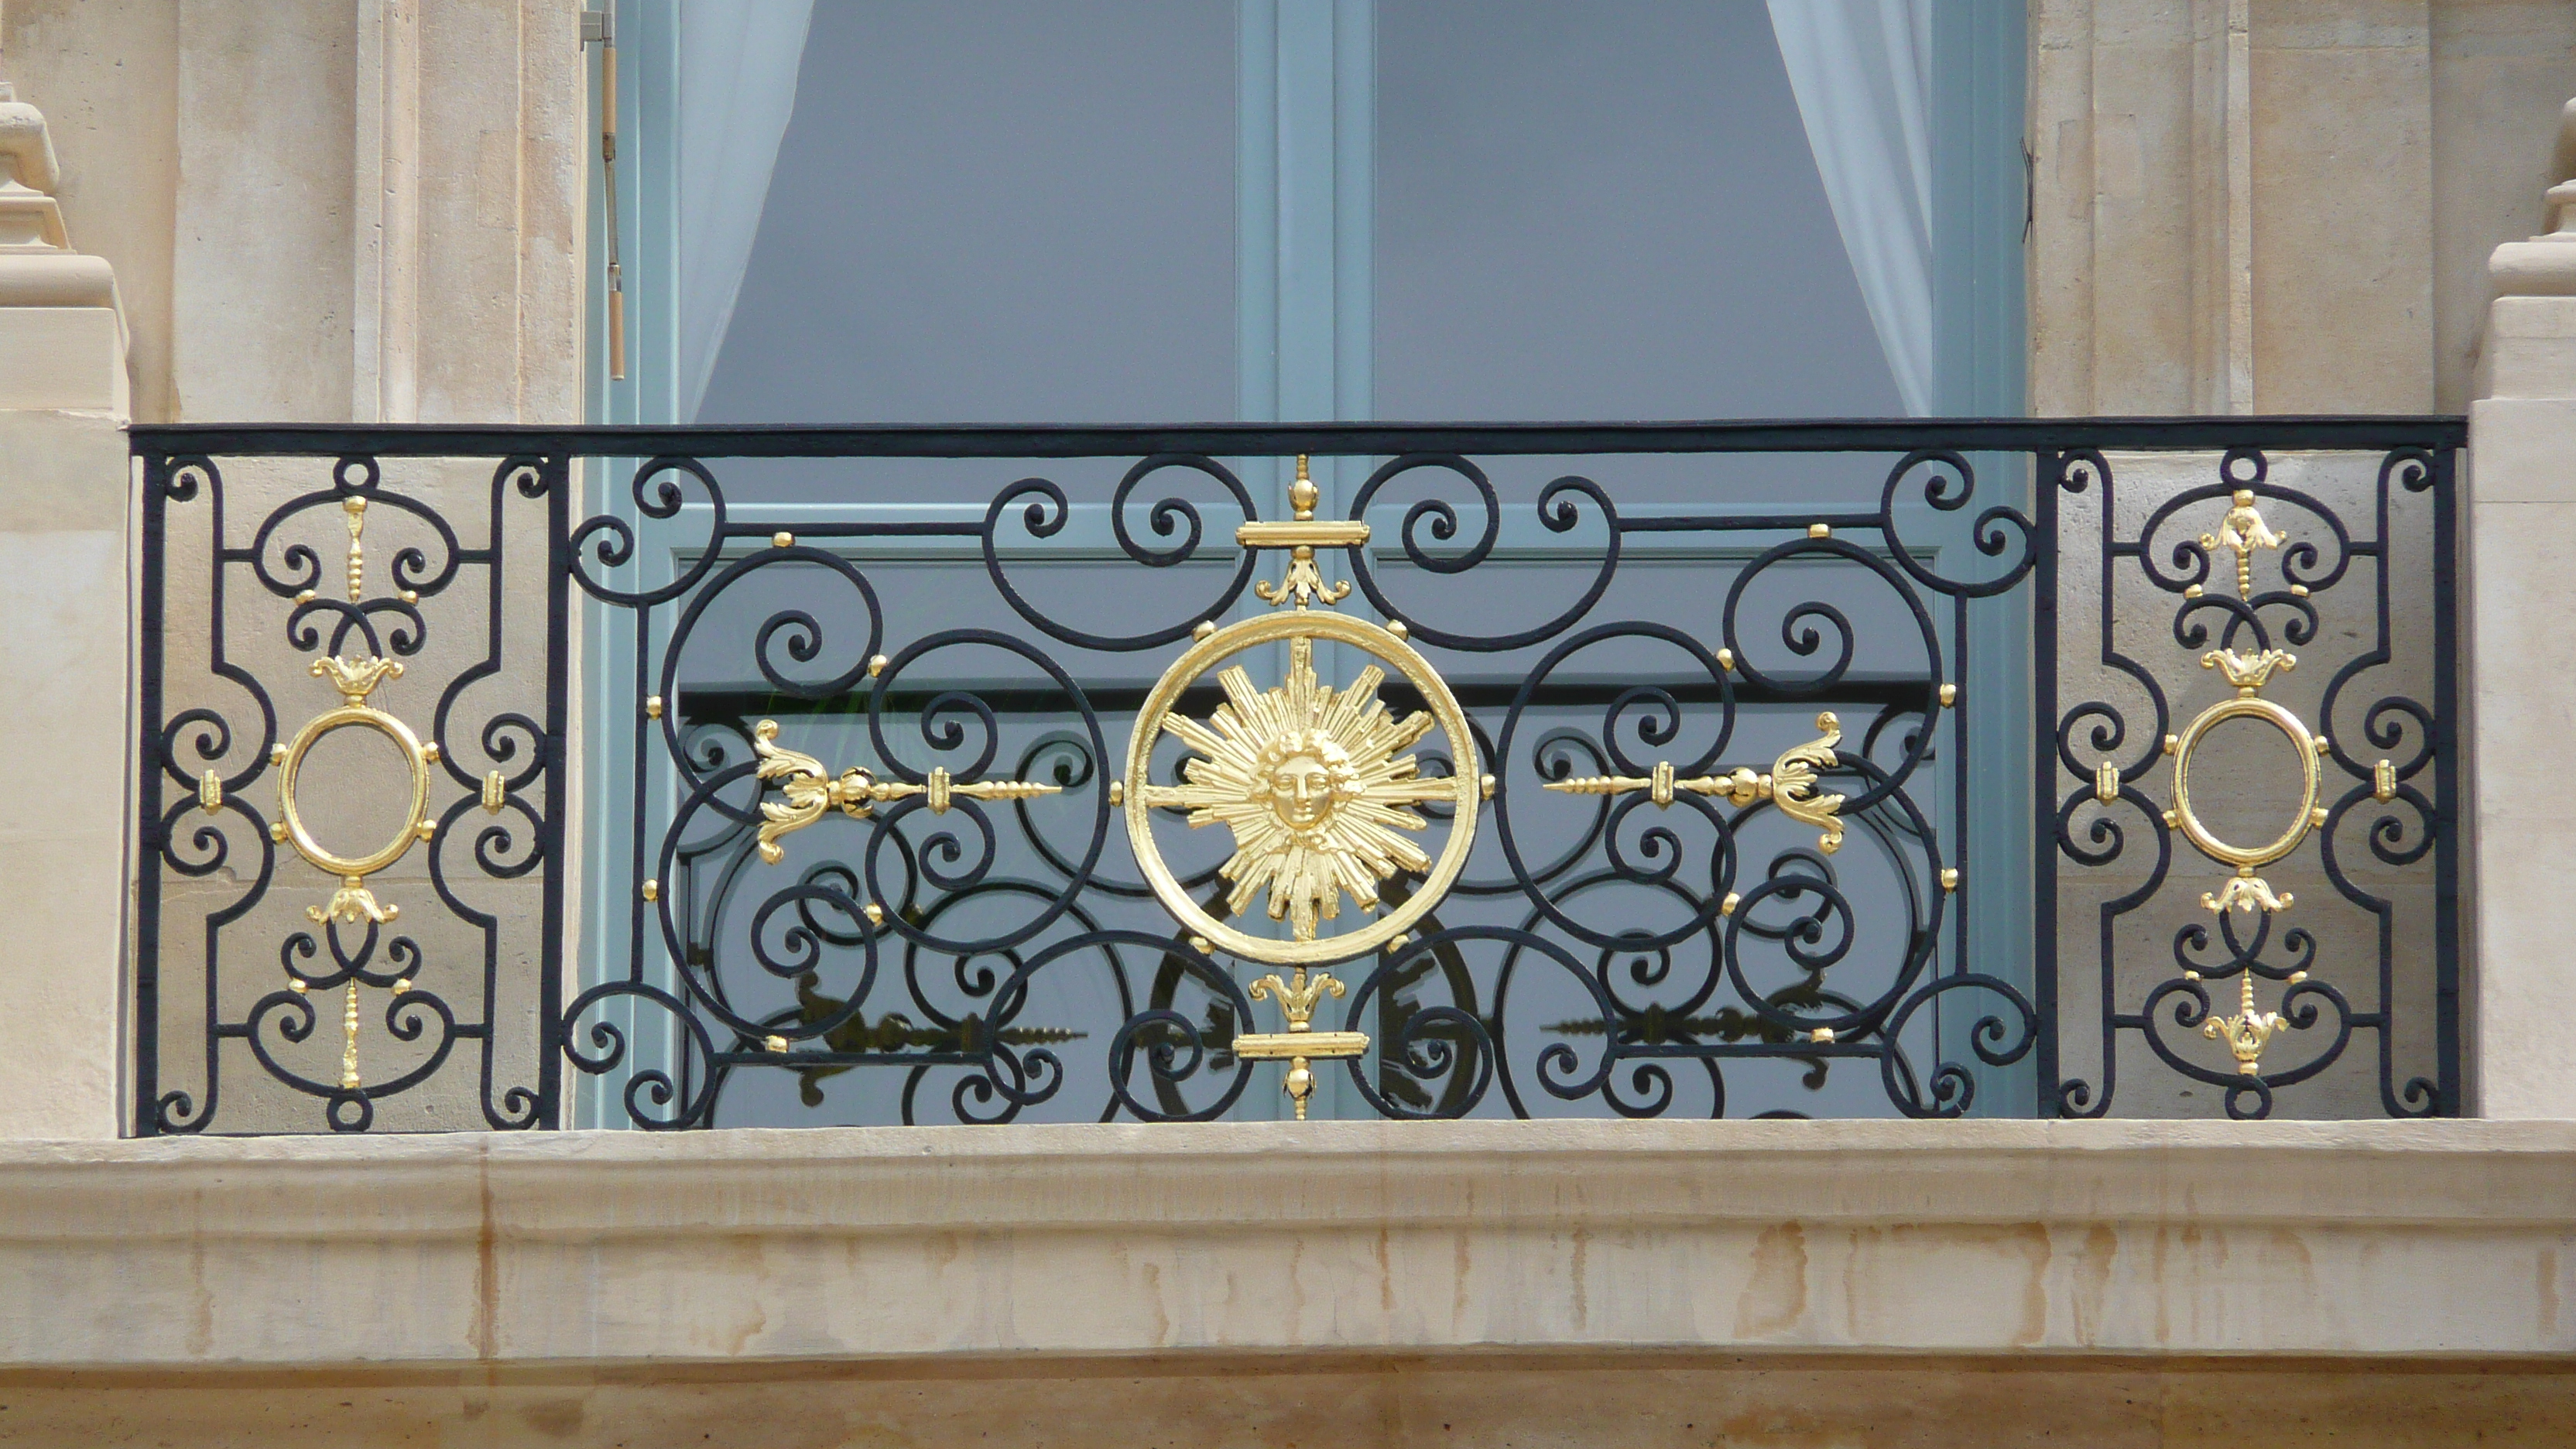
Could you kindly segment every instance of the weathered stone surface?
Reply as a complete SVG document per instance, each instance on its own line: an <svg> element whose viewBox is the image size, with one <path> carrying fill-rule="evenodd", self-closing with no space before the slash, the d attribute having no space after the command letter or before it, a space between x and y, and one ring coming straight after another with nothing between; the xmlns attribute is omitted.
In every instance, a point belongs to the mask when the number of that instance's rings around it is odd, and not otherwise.
<svg viewBox="0 0 2576 1449"><path fill-rule="evenodd" d="M71 1366L896 1360L1231 1351L1686 1348L1981 1353L2536 1355L2576 1346L2576 1124L1718 1123L1557 1122L863 1129L636 1134L18 1144L0 1150L0 1296L47 1311L0 1316L0 1363Z"/></svg>

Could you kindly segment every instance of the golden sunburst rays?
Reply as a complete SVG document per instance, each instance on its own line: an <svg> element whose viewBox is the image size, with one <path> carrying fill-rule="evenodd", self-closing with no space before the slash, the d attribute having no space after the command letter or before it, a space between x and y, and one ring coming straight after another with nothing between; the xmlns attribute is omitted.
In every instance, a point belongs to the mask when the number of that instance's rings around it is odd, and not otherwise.
<svg viewBox="0 0 2576 1449"><path fill-rule="evenodd" d="M1426 711L1395 719L1376 693L1386 671L1371 664L1345 689L1321 684L1314 671L1312 638L1293 636L1289 671L1281 686L1260 692L1240 665L1224 670L1218 680L1228 700L1204 722L1167 714L1160 727L1193 751L1179 786L1147 786L1147 805L1185 808L1192 828L1218 823L1229 827L1236 849L1219 870L1232 883L1228 910L1236 915L1266 891L1268 916L1287 920L1297 941L1314 940L1319 920L1338 918L1344 894L1365 910L1378 905L1378 883L1399 871L1426 872L1432 859L1407 835L1424 831L1428 822L1408 806L1459 799L1456 780L1422 777L1409 749L1435 726Z"/></svg>

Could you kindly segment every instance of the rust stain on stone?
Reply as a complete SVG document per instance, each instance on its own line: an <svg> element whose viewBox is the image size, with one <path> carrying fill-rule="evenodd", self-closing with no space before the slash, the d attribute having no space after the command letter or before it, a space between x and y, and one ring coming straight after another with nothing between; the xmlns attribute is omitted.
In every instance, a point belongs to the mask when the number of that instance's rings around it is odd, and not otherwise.
<svg viewBox="0 0 2576 1449"><path fill-rule="evenodd" d="M2076 1264L2073 1330L2080 1342L2089 1346L2100 1337L2108 1312L2108 1302L2119 1245L2117 1232L2108 1224L2096 1223L2088 1231Z"/></svg>
<svg viewBox="0 0 2576 1449"><path fill-rule="evenodd" d="M2312 1299L2315 1280L2313 1257L2303 1236L2293 1228L2277 1227L2272 1230L2272 1251L2267 1256L2272 1263L2295 1264L2300 1286Z"/></svg>
<svg viewBox="0 0 2576 1449"><path fill-rule="evenodd" d="M584 1402L578 1397L542 1398L520 1409L520 1418L532 1429L551 1438L571 1438L581 1431L586 1416Z"/></svg>
<svg viewBox="0 0 2576 1449"><path fill-rule="evenodd" d="M1588 1288L1587 1265L1589 1233L1584 1227L1576 1226L1572 1233L1573 1247L1571 1269L1574 1326L1579 1330L1588 1327Z"/></svg>
<svg viewBox="0 0 2576 1449"><path fill-rule="evenodd" d="M1291 1341L1299 1341L1298 1337L1302 1332L1302 1318L1306 1303L1306 1295L1302 1277L1303 1236L1292 1236L1290 1257L1287 1273L1290 1298L1289 1325L1289 1337Z"/></svg>
<svg viewBox="0 0 2576 1449"><path fill-rule="evenodd" d="M2027 1267L2023 1297L2023 1316L2013 1341L2017 1346L2033 1346L2045 1340L2049 1315L2047 1279L2054 1248L2046 1224L2030 1223L2017 1226L2012 1233L2012 1244L2023 1253Z"/></svg>
<svg viewBox="0 0 2576 1449"><path fill-rule="evenodd" d="M1159 1264L1148 1262L1142 1266L1143 1287L1153 1322L1153 1342L1157 1347L1168 1346L1171 1338L1171 1326L1160 1285L1161 1271Z"/></svg>
<svg viewBox="0 0 2576 1449"><path fill-rule="evenodd" d="M1804 1317L1807 1307L1806 1275L1808 1260L1802 1224L1793 1221L1763 1230L1753 1249L1750 1278L1738 1302L1736 1332L1739 1337L1769 1337L1791 1329Z"/></svg>
<svg viewBox="0 0 2576 1449"><path fill-rule="evenodd" d="M1845 1332L1865 1341L1877 1331L1876 1324L1880 1317L1868 1287L1875 1274L1884 1231L1877 1226L1863 1225L1848 1231L1843 1274Z"/></svg>
<svg viewBox="0 0 2576 1449"><path fill-rule="evenodd" d="M1382 1224L1377 1231L1374 1249L1380 1285L1382 1311L1391 1314L1396 1309L1396 1296L1392 1280L1390 1253L1389 1230Z"/></svg>
<svg viewBox="0 0 2576 1449"><path fill-rule="evenodd" d="M187 1346L190 1357L203 1358L211 1353L214 1331L214 1299L206 1279L204 1243L200 1227L199 1235L192 1237L190 1245L190 1270L192 1293L192 1311Z"/></svg>
<svg viewBox="0 0 2576 1449"><path fill-rule="evenodd" d="M2171 1324L2169 1310L2169 1295L2166 1287L2167 1251L2170 1229L2160 1224L2154 1232L2151 1269L2147 1281L2151 1286L2155 1307L2154 1335L2159 1346L2171 1343Z"/></svg>
<svg viewBox="0 0 2576 1449"><path fill-rule="evenodd" d="M1463 1230L1456 1234L1454 1247L1452 1327L1453 1333L1463 1328L1468 1309L1471 1268L1471 1238L1469 1233Z"/></svg>
<svg viewBox="0 0 2576 1449"><path fill-rule="evenodd" d="M478 1153L478 1183L480 1191L480 1210L478 1230L478 1268L474 1346L477 1357L487 1361L497 1357L497 1306L498 1282L496 1229L488 1147Z"/></svg>
<svg viewBox="0 0 2576 1449"><path fill-rule="evenodd" d="M2536 1263L2536 1293L2539 1326L2543 1334L2555 1339L2559 1332L2560 1303L2558 1290L2559 1256L2555 1247L2545 1247L2539 1253Z"/></svg>

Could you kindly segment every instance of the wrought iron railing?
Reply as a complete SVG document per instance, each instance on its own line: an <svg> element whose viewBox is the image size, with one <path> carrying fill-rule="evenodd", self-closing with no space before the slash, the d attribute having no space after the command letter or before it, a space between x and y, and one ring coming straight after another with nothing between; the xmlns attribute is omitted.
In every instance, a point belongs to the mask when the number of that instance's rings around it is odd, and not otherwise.
<svg viewBox="0 0 2576 1449"><path fill-rule="evenodd" d="M654 429L136 427L142 504L132 1072L136 1132L1337 1115L2433 1115L2460 1110L2454 486L2463 423L2447 417L1442 426Z"/></svg>

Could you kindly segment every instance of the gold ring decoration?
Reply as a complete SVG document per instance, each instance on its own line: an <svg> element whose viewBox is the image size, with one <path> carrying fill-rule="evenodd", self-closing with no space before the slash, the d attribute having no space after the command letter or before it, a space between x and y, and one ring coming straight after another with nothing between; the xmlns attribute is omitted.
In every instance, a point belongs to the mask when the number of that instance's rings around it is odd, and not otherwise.
<svg viewBox="0 0 2576 1449"><path fill-rule="evenodd" d="M2269 648L2249 658L2230 650L2212 650L2203 656L2203 666L2220 669L2238 694L2204 710L2165 746L2174 761L2174 803L2164 818L2203 854L2237 871L2220 891L2203 895L2203 905L2214 913L2228 910L2277 912L2293 905L2295 895L2274 893L2255 871L2290 854L2327 815L2317 804L2320 780L2318 758L2328 747L2327 740L2312 733L2295 713L2257 694L2273 674L2295 668L2295 655ZM2210 729L2232 719L2253 719L2269 725L2288 739L2300 763L2301 795L2295 816L2277 838L2261 846L2242 846L2220 839L2197 815L2190 796L2190 766Z"/></svg>
<svg viewBox="0 0 2576 1449"><path fill-rule="evenodd" d="M354 925L362 919L381 923L396 918L399 907L379 904L362 882L401 859L415 841L429 839L435 828L428 816L431 767L441 757L436 743L423 743L403 721L365 701L382 680L401 675L401 663L374 658L326 657L313 662L310 673L329 677L344 703L311 718L276 754L281 821L271 829L273 838L290 845L308 862L343 882L327 906L307 908L307 915L318 924L337 918ZM409 772L410 798L400 831L378 848L362 856L344 857L321 845L305 820L299 801L299 774L308 751L326 735L344 728L370 729L388 738L404 755Z"/></svg>
<svg viewBox="0 0 2576 1449"><path fill-rule="evenodd" d="M2178 829L2206 855L2234 868L2260 867L2281 858L2295 848L2309 831L2319 783L2314 737L2302 721L2287 709L2267 699L2238 697L2211 706L2190 722L2177 739L2174 769L2174 800ZM2259 848L2236 845L2219 838L2198 818L2191 801L2189 775L2194 753L2210 729L2232 719L2252 719L2271 725L2292 743L2301 763L2302 797L2294 819L2277 838Z"/></svg>
<svg viewBox="0 0 2576 1449"><path fill-rule="evenodd" d="M1479 761L1464 711L1436 670L1408 644L1377 624L1302 608L1229 625L1200 640L1166 670L1142 706L1130 741L1122 791L1131 845L1154 893L1185 928L1244 959L1289 966L1320 965L1364 954L1407 931L1437 905L1462 871L1473 842L1481 791ZM1179 883L1154 842L1151 820L1155 809L1186 809L1191 826L1226 825L1236 848L1219 872L1232 883L1230 911L1238 914L1264 893L1269 917L1290 922L1293 940L1258 937L1211 917ZM1281 686L1259 692L1239 664L1218 675L1228 700L1204 722L1172 713L1181 693L1223 660L1282 639L1291 644L1290 668ZM1419 692L1430 708L1396 720L1375 694L1387 671L1371 664L1343 689L1318 682L1311 652L1316 639L1351 645L1382 660ZM1425 875L1399 907L1356 931L1318 939L1319 921L1338 919L1345 894L1364 911L1379 905L1378 884L1402 870ZM1457 769L1447 777L1421 777L1415 757L1404 751L1436 726L1447 736ZM1148 779L1155 743L1168 732L1193 751L1180 785L1156 785ZM1453 808L1449 837L1435 859L1407 837L1428 824L1407 807L1432 802Z"/></svg>

